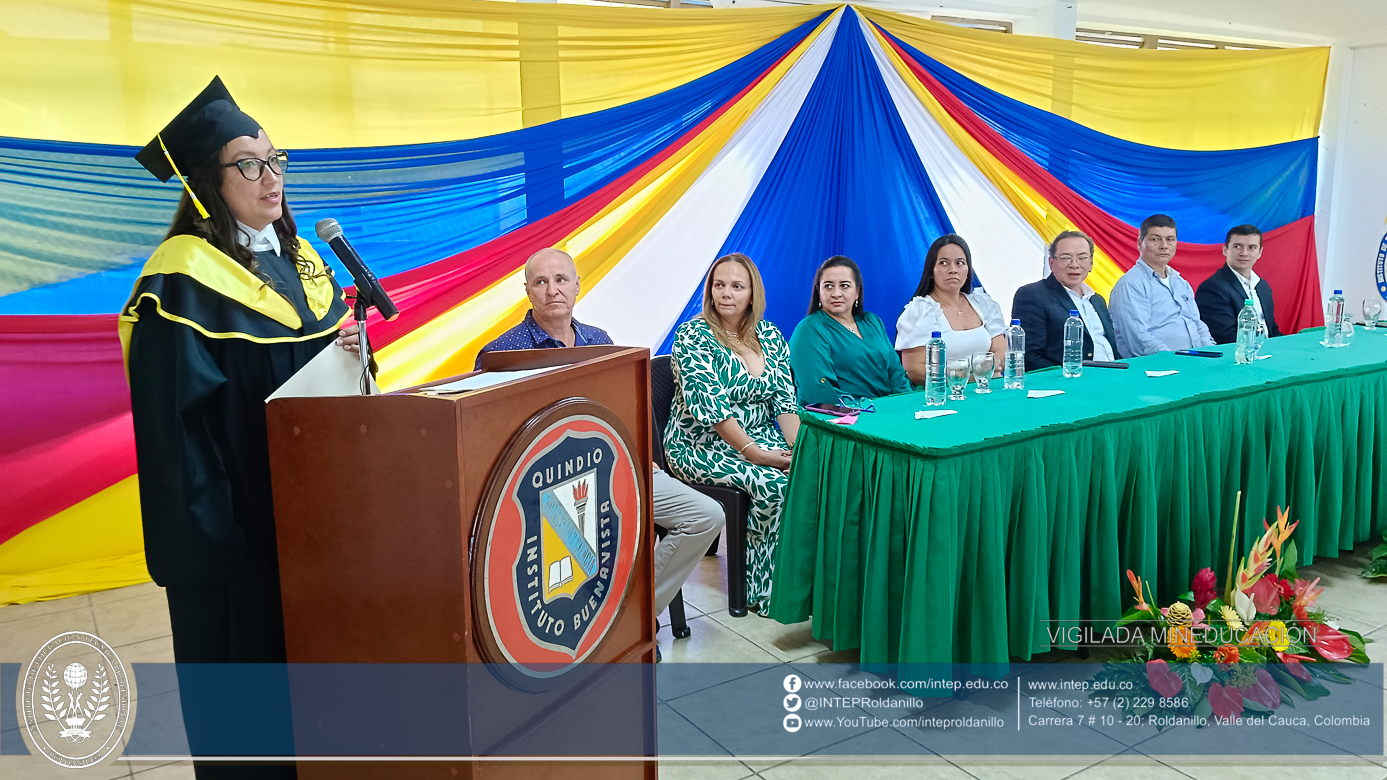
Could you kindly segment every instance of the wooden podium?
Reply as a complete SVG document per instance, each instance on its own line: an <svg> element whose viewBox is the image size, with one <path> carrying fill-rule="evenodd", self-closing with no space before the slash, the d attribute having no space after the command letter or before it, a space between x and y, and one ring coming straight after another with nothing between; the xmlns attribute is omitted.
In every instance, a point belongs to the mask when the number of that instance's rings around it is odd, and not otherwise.
<svg viewBox="0 0 1387 780"><path fill-rule="evenodd" d="M382 742L382 763L359 759L349 763L299 761L299 777L655 778L655 761L505 760L508 735L549 725L558 728L604 696L606 711L619 713L608 728L639 729L650 747L655 745L654 681L636 691L578 693L519 670L529 660L571 656L582 662L563 674L585 674L603 664L655 663L650 475L652 441L648 349L587 347L487 354L486 370L552 369L462 394L425 394L425 387L378 396L276 399L267 410L288 660L293 664L491 664L469 673L461 707L476 750L501 745L488 759L471 759L445 751L439 761L390 761L389 747ZM563 416L570 407L610 434L588 433L601 451L566 459L560 466L600 464L559 487L545 487L542 440L524 450L524 432ZM527 489L541 501L544 556L550 570L531 577L523 558L537 559L540 534L516 531L515 523L541 522L518 510ZM593 513L621 505L619 497L639 498L634 517L619 517L620 545L631 544L626 564L605 536L618 518ZM577 520L554 521L548 512L563 501L569 510L555 512ZM542 649L525 649L522 635L534 634ZM504 625L517 618L530 627L519 634ZM525 548L508 553L504 547L523 535ZM589 413L600 406L611 412L606 423ZM305 737L296 702L296 740ZM545 611L564 612L557 621Z"/></svg>

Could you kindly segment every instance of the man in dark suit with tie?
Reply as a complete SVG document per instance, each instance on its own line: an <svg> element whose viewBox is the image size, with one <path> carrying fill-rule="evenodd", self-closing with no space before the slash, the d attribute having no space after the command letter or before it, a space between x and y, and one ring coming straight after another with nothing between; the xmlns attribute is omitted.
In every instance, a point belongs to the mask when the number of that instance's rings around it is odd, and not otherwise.
<svg viewBox="0 0 1387 780"><path fill-rule="evenodd" d="M1085 283L1093 264L1093 240L1081 231L1066 231L1059 234L1049 246L1050 276L1017 289L1011 310L1013 318L1019 319L1026 336L1025 364L1027 371L1061 364L1063 358L1064 326L1072 310L1078 310L1084 322L1084 356L1086 360L1112 361L1119 358L1112 321L1103 297Z"/></svg>
<svg viewBox="0 0 1387 780"><path fill-rule="evenodd" d="M1269 284L1254 273L1253 267L1262 254L1262 232L1254 225L1241 225L1231 229L1226 236L1223 253L1228 262L1200 285L1196 293L1196 302L1202 319L1217 344L1234 343L1237 338L1237 319L1248 299L1253 300L1258 317L1264 323L1268 335L1274 337L1282 335L1275 321L1273 295Z"/></svg>

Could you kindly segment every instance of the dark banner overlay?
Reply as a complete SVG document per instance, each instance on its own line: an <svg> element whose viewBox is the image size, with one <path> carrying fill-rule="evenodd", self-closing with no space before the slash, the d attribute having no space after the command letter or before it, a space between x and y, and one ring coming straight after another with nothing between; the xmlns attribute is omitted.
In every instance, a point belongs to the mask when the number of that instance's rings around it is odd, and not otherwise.
<svg viewBox="0 0 1387 780"><path fill-rule="evenodd" d="M132 664L136 706L124 758L183 757L332 757L377 758L482 756L551 759L594 756L631 757L966 756L1112 755L1129 750L1150 755L1289 756L1383 756L1384 666L1335 664L1347 681L1322 685L1327 692L1310 701L1296 696L1262 712L1249 705L1236 716L1220 716L1181 698L1133 690L1133 664L1018 664L987 666L922 665L878 667L826 664L670 664L584 664L558 678L563 683L539 693L515 690L489 665L206 665ZM16 669L6 663L2 721L12 732L18 723L13 707ZM0 742L7 755L26 753L13 739Z"/></svg>

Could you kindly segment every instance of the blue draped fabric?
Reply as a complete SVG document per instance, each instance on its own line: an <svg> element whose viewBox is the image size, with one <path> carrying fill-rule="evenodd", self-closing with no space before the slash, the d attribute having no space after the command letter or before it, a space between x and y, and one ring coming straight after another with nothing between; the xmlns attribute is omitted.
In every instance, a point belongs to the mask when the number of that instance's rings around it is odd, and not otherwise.
<svg viewBox="0 0 1387 780"><path fill-rule="evenodd" d="M449 257L549 215L604 187L652 158L738 95L801 42L827 16L826 12L739 60L685 85L630 104L496 136L455 142L390 147L290 150L291 174L285 200L291 204L302 236L312 236L316 220L335 217L378 276L383 277ZM114 312L124 303L143 262L163 238L182 190L176 183L160 184L133 160L136 148L0 138L0 262L18 286L0 290L0 314L89 314ZM313 237L318 252L336 266L332 253Z"/></svg>
<svg viewBox="0 0 1387 780"><path fill-rule="evenodd" d="M1103 210L1135 226L1152 213L1153 206L1177 219L1180 239L1197 243L1222 244L1229 227L1250 222L1266 232L1314 213L1318 141L1312 138L1263 147L1222 151L1186 151L1142 145L1100 133L1062 117L1002 95L962 75L882 30L981 118L1060 181Z"/></svg>
<svg viewBox="0 0 1387 780"><path fill-rule="evenodd" d="M892 339L896 319L917 287L928 245L952 227L891 98L852 9L848 8L822 69L779 150L718 255L739 251L754 259L766 284L767 318L781 329L787 339L808 310L816 267L832 255L849 255L864 269L865 307L882 318ZM702 311L701 282L678 321L682 323ZM667 353L672 343L672 332L658 352Z"/></svg>

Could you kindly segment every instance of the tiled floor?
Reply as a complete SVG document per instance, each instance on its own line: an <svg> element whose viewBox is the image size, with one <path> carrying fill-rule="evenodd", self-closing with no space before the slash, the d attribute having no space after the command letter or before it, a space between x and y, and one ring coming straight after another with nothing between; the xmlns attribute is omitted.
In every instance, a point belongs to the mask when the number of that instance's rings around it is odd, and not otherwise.
<svg viewBox="0 0 1387 780"><path fill-rule="evenodd" d="M1321 760L1232 761L1152 759L1129 750L1109 756L1007 760L954 758L801 760L788 762L737 761L661 762L661 779L740 780L753 777L768 780L893 780L897 778L952 780L1011 778L1030 780L1103 780L1179 780L1295 779L1387 780L1387 764L1382 757L1352 758L1330 765ZM61 631L78 630L93 632L112 645L125 663L173 661L168 613L162 590L153 583L56 601L0 608L0 662L28 662L38 647ZM664 615L658 639L665 663L691 662L752 663L856 661L855 652L836 652L813 639L808 623L787 626L753 615L740 619L728 616L725 592L725 558L707 557L683 589L691 637L673 641ZM1302 569L1301 577L1320 577L1327 590L1321 602L1346 625L1379 642L1368 649L1375 661L1387 658L1387 581L1366 581L1357 576L1374 544L1366 542L1352 554ZM94 780L134 776L144 780L174 780L193 777L190 765L119 763L75 774L35 757L0 756L0 778L19 780L78 777ZM886 754L920 752L918 743L895 745L891 739L906 739L897 733L878 731L856 736L866 753ZM1075 660L1071 653L1058 651L1036 660L1055 662Z"/></svg>

